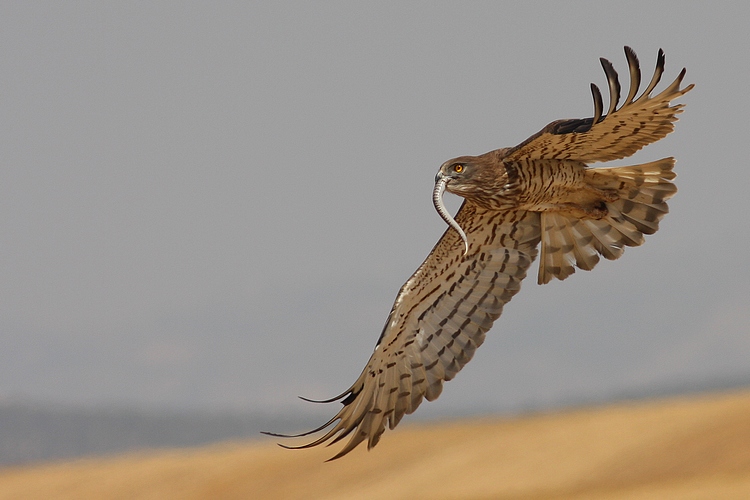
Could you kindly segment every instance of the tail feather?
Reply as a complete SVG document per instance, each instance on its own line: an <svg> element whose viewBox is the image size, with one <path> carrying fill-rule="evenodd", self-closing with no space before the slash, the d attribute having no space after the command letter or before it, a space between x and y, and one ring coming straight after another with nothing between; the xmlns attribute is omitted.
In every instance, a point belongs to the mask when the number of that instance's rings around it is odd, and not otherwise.
<svg viewBox="0 0 750 500"><path fill-rule="evenodd" d="M608 215L604 220L614 228L621 236L621 242L626 246L640 246L645 240L642 228L646 228L649 232L652 228L640 223L642 221L636 217L632 218L639 223L637 225L633 221L625 217L621 211L620 207L617 206L617 202L608 205Z"/></svg>
<svg viewBox="0 0 750 500"><path fill-rule="evenodd" d="M591 270L598 263L600 255L609 260L617 259L622 255L625 246L640 246L644 241L644 235L656 233L661 220L668 211L667 200L677 192L676 186L671 182L676 176L672 170L674 166L674 158L666 158L649 163L625 167L595 168L586 171L586 179L589 185L597 189L615 191L619 196L618 200L604 202L608 214L601 219L581 218L562 212L542 212L542 243L538 281L541 285L548 282L554 277L563 280L575 272L575 267L585 270Z"/></svg>
<svg viewBox="0 0 750 500"><path fill-rule="evenodd" d="M576 221L566 220L566 233L569 241L573 241L573 252L575 259L575 265L584 270L591 270L599 262L599 254L593 246L587 244L593 239L593 235L583 225L574 223Z"/></svg>
<svg viewBox="0 0 750 500"><path fill-rule="evenodd" d="M563 279L575 272L573 265L575 257L575 240L571 240L565 230L569 227L568 221L547 212L542 212L542 252L541 261L546 263L546 272Z"/></svg>
<svg viewBox="0 0 750 500"><path fill-rule="evenodd" d="M577 222L584 225L590 231L594 238L592 244L597 251L608 260L614 260L620 257L623 252L623 243L619 233L615 231L614 227L605 220L585 219Z"/></svg>

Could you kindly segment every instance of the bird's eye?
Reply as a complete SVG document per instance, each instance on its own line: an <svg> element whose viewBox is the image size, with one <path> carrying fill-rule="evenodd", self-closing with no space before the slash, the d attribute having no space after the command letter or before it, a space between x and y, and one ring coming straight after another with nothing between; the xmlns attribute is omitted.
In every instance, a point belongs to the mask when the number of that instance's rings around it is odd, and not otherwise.
<svg viewBox="0 0 750 500"><path fill-rule="evenodd" d="M456 173L462 173L464 169L464 165L460 164L456 164L453 168Z"/></svg>

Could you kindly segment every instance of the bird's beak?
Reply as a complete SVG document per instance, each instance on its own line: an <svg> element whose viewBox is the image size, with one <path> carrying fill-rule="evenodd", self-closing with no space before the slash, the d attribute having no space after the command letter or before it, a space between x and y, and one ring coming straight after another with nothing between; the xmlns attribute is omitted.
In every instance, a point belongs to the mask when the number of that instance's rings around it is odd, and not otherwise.
<svg viewBox="0 0 750 500"><path fill-rule="evenodd" d="M467 236L460 226L450 214L445 207L442 198L446 185L450 179L450 178L444 176L441 170L439 171L435 179L435 185L432 198L434 207L440 216L449 226L455 230L463 241L465 248L464 255L468 254L469 246Z"/></svg>

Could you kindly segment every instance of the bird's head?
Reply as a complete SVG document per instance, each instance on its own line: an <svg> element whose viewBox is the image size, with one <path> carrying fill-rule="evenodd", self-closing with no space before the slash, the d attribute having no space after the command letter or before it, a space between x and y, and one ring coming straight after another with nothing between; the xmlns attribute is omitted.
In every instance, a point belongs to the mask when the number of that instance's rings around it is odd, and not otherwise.
<svg viewBox="0 0 750 500"><path fill-rule="evenodd" d="M468 197L480 187L479 182L482 176L478 158L469 156L464 156L453 159L446 162L440 167L435 179L436 185L442 182L445 184L445 190L454 194L464 197Z"/></svg>
<svg viewBox="0 0 750 500"><path fill-rule="evenodd" d="M445 208L442 199L443 192L447 191L472 201L480 206L491 207L505 196L505 190L508 185L508 171L499 161L506 149L494 151L480 156L462 156L445 162L440 168L435 178L435 186L433 192L433 204L440 215L447 224L458 232L464 242L466 253L468 252L468 241L464 232Z"/></svg>

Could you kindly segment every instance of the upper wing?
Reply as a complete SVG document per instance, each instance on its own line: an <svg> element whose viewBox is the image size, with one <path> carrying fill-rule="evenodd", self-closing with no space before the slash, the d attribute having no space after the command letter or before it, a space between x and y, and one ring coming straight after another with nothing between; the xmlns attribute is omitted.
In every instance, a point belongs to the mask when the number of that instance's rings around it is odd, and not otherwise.
<svg viewBox="0 0 750 500"><path fill-rule="evenodd" d="M671 85L654 97L649 96L658 83L664 70L664 52L659 50L655 72L651 81L640 97L636 98L640 85L641 74L637 57L631 47L624 47L630 73L630 89L623 105L616 109L620 96L620 86L617 74L609 60L600 59L608 80L610 104L606 114L602 115L603 107L601 94L597 86L592 83L591 88L594 99L594 118L562 120L552 122L539 132L509 151L505 159L510 161L523 158L534 159L572 159L587 163L614 160L630 156L645 146L661 139L672 131L678 114L682 112L682 105L669 106L671 101L683 95L693 88L694 84L679 89L685 74L684 68Z"/></svg>
<svg viewBox="0 0 750 500"><path fill-rule="evenodd" d="M348 443L333 459L343 456L366 439L370 449L377 443L387 423L392 430L404 415L415 411L424 397L433 401L441 393L443 381L450 380L472 357L476 348L483 343L485 334L500 315L504 305L520 290L520 284L536 255L540 236L540 214L522 211L502 212L486 212L465 201L455 219L467 233L470 244L469 253L463 257L463 244L455 231L449 228L425 261L400 290L377 345L363 372L348 390L327 402L342 400L343 408L323 426L298 436L309 435L337 423L320 438L299 448L315 446L328 441L332 444L354 432Z"/></svg>

